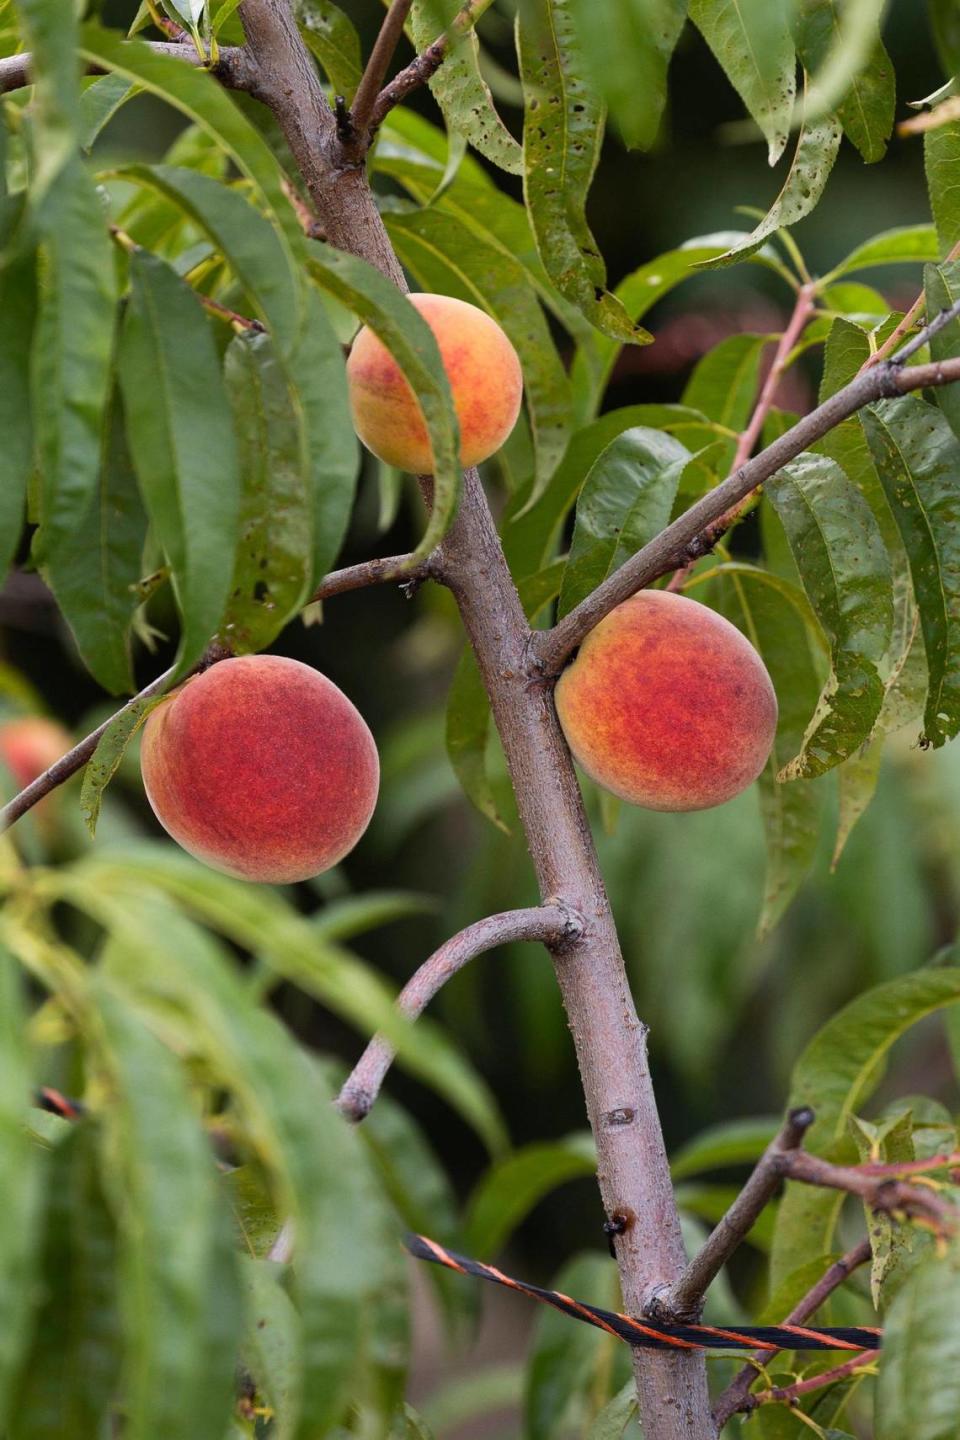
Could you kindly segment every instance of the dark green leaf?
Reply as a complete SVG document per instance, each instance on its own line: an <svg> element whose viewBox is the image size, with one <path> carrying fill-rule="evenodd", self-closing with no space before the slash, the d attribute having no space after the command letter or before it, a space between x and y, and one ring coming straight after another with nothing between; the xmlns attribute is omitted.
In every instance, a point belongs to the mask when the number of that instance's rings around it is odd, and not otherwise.
<svg viewBox="0 0 960 1440"><path fill-rule="evenodd" d="M757 392L760 359L768 338L764 336L745 333L728 337L710 350L697 364L682 396L685 405L701 412L712 420L734 432L743 431L749 419Z"/></svg>
<svg viewBox="0 0 960 1440"><path fill-rule="evenodd" d="M842 6L838 0L803 0L794 26L799 57L806 70L813 75L808 98L812 113L835 109L846 134L868 164L883 158L893 125L895 110L895 68L880 39L879 23L886 0L860 0L859 4Z"/></svg>
<svg viewBox="0 0 960 1440"><path fill-rule="evenodd" d="M560 597L559 615L565 615L634 553L668 525L682 469L690 458L687 448L670 435L654 429L637 427L622 432L602 451L584 478L577 505L576 521Z"/></svg>
<svg viewBox="0 0 960 1440"><path fill-rule="evenodd" d="M115 715L102 736L84 769L80 800L81 814L92 838L95 834L104 792L122 761L127 747L150 713L165 697L159 696L136 701L126 706Z"/></svg>
<svg viewBox="0 0 960 1440"><path fill-rule="evenodd" d="M686 1143L671 1158L671 1174L675 1181L697 1174L730 1165L741 1165L755 1162L780 1128L779 1118L771 1116L754 1119L727 1121L710 1128Z"/></svg>
<svg viewBox="0 0 960 1440"><path fill-rule="evenodd" d="M611 115L629 148L649 149L656 138L667 96L667 71L672 54L680 35L686 14L686 0L616 0L601 7L592 0L576 0L573 7L583 50L595 83L607 101Z"/></svg>
<svg viewBox="0 0 960 1440"><path fill-rule="evenodd" d="M778 230L792 225L814 210L824 189L840 145L841 128L834 116L827 116L817 122L801 127L795 153L782 189L765 216L748 236L716 259L700 262L701 268L719 268L738 263L758 249L767 238Z"/></svg>
<svg viewBox="0 0 960 1440"><path fill-rule="evenodd" d="M463 299L484 308L498 321L518 352L523 370L525 401L530 415L539 488L546 483L562 456L567 442L570 401L569 384L541 309L522 265L497 247L486 243L455 216L430 208L412 214L388 216L388 230L406 267L428 289Z"/></svg>
<svg viewBox="0 0 960 1440"><path fill-rule="evenodd" d="M34 195L38 200L70 162L76 151L80 126L80 69L77 56L77 25L72 0L18 0L17 7L22 27L23 48L33 52L35 85L32 112L37 139L35 172L33 180Z"/></svg>
<svg viewBox="0 0 960 1440"><path fill-rule="evenodd" d="M103 416L99 472L91 502L81 523L48 556L44 573L71 628L84 663L101 685L113 695L134 690L131 656L131 626L140 601L136 586L142 572L142 558L147 527L146 515L128 450L119 397L116 391Z"/></svg>
<svg viewBox="0 0 960 1440"><path fill-rule="evenodd" d="M294 1305L282 1282L282 1268L264 1259L257 1260L246 1258L241 1267L242 1284L247 1298L248 1323L243 1345L244 1359L260 1394L274 1413L277 1432L276 1440L289 1440L296 1422L297 1399L302 1387L302 1359L298 1316Z"/></svg>
<svg viewBox="0 0 960 1440"><path fill-rule="evenodd" d="M452 45L442 65L429 82L430 89L443 114L448 130L463 135L474 148L500 168L512 174L520 174L522 170L522 151L497 113L489 87L481 74L478 61L479 47L475 31L471 28ZM430 45L462 11L460 0L417 0L411 12L409 24L411 37L418 52Z"/></svg>
<svg viewBox="0 0 960 1440"><path fill-rule="evenodd" d="M4 317L0 332L0 433L4 438L0 450L0 584L17 549L23 527L27 487L33 460L33 445L29 377L29 365L36 305L35 259L15 259L0 268L0 313Z"/></svg>
<svg viewBox="0 0 960 1440"><path fill-rule="evenodd" d="M213 242L252 301L256 315L268 325L279 350L288 359L295 346L304 323L304 289L297 264L280 231L259 213L238 190L230 188L214 177L180 167L162 165L156 166L128 166L117 172L122 178L147 187L175 203Z"/></svg>
<svg viewBox="0 0 960 1440"><path fill-rule="evenodd" d="M952 306L960 296L960 262L954 261L938 265L926 265L924 272L924 286L927 314L931 317ZM955 320L932 337L930 344L931 357L938 362L960 355L960 327ZM955 384L935 387L935 398L955 435L960 439L960 385Z"/></svg>
<svg viewBox="0 0 960 1440"><path fill-rule="evenodd" d="M954 182L957 166L960 161L960 121L952 121L927 130L924 136L924 160L930 203L942 254L946 254L960 239L960 195Z"/></svg>
<svg viewBox="0 0 960 1440"><path fill-rule="evenodd" d="M960 1000L960 968L927 969L872 988L842 1009L813 1037L794 1068L788 1105L813 1107L817 1119L804 1144L815 1153L831 1155L846 1135L850 1116L861 1108L881 1080L883 1063L890 1048L903 1033L926 1016ZM827 1193L813 1187L789 1183L779 1209L772 1261L771 1284L775 1286L807 1260L811 1253L825 1253L833 1247L834 1230L843 1201L843 1193Z"/></svg>
<svg viewBox="0 0 960 1440"><path fill-rule="evenodd" d="M362 73L362 57L359 37L352 22L340 7L329 0L294 0L294 14L305 42L324 70L335 92L343 95L349 104Z"/></svg>
<svg viewBox="0 0 960 1440"><path fill-rule="evenodd" d="M530 1440L553 1440L564 1431L564 1420L569 1405L578 1402L584 1412L597 1382L596 1374L604 1347L610 1346L610 1339L591 1327L570 1322L567 1317L544 1306L539 1308L528 1365L525 1401L525 1436ZM617 1304L615 1270L607 1257L594 1253L580 1255L565 1265L553 1281L553 1287L573 1296L589 1296L596 1303L614 1309ZM581 1427L587 1413L578 1416Z"/></svg>
<svg viewBox="0 0 960 1440"><path fill-rule="evenodd" d="M929 686L924 718L925 740L939 747L960 729L960 539L956 528L960 511L960 445L940 411L912 395L862 411L864 428L891 509L907 553L918 605L929 673Z"/></svg>
<svg viewBox="0 0 960 1440"><path fill-rule="evenodd" d="M518 50L524 89L524 193L541 260L557 289L599 329L622 342L649 343L651 335L631 320L622 304L606 288L606 269L586 220L586 198L599 155L603 121L602 102L586 79L568 0L528 0L518 20Z"/></svg>
<svg viewBox="0 0 960 1440"><path fill-rule="evenodd" d="M691 0L689 17L701 32L747 109L767 140L769 164L774 165L784 150L787 142L795 92L796 57L789 27L790 7L783 0Z"/></svg>
<svg viewBox="0 0 960 1440"><path fill-rule="evenodd" d="M789 598L792 586L749 566L730 565L721 567L721 573L729 578L729 615L761 654L775 687L779 709L778 726L771 757L759 781L760 805L767 847L767 868L762 911L758 928L761 935L768 933L781 917L812 864L816 852L823 793L812 785L782 785L776 777L783 764L797 753L820 688L811 658L802 593Z"/></svg>
<svg viewBox="0 0 960 1440"><path fill-rule="evenodd" d="M955 74L960 72L960 15L953 0L928 0L928 11L930 24L942 67L946 74Z"/></svg>
<svg viewBox="0 0 960 1440"><path fill-rule="evenodd" d="M446 746L451 765L466 795L481 813L506 834L510 833L508 826L501 816L487 771L486 753L491 721L489 700L472 650L468 646L461 656L449 690L446 713Z"/></svg>
<svg viewBox="0 0 960 1440"><path fill-rule="evenodd" d="M169 562L183 622L178 665L181 674L198 658L219 626L230 587L239 504L239 480L232 417L210 328L194 295L162 260L139 251L130 260L132 292L121 336L118 365L127 423L128 442L154 530Z"/></svg>
<svg viewBox="0 0 960 1440"><path fill-rule="evenodd" d="M126 77L118 75L106 75L94 79L84 88L80 101L79 141L81 148L87 151L91 150L98 137L126 101L138 93L135 83Z"/></svg>
<svg viewBox="0 0 960 1440"><path fill-rule="evenodd" d="M576 1132L562 1140L528 1145L503 1159L486 1172L470 1198L465 1223L465 1235L468 1252L482 1257L492 1255L502 1247L536 1204L557 1187L576 1179L595 1176L597 1163L595 1143L590 1132Z"/></svg>
<svg viewBox="0 0 960 1440"><path fill-rule="evenodd" d="M810 454L796 458L767 483L766 493L783 523L806 593L831 646L831 670L797 756L781 769L781 780L811 779L849 758L870 737L883 700L884 688L878 667L889 647L893 622L892 579L889 559L878 527L867 504L836 463L824 456Z"/></svg>
<svg viewBox="0 0 960 1440"><path fill-rule="evenodd" d="M384 276L356 256L315 244L310 246L310 264L317 283L371 328L393 356L417 396L430 437L434 461L433 505L427 528L415 552L415 560L426 556L443 536L457 509L461 480L458 427L449 386L433 333L411 304Z"/></svg>
<svg viewBox="0 0 960 1440"><path fill-rule="evenodd" d="M230 1415L236 1348L239 1338L239 1284L226 1215L210 1152L178 1061L151 1034L124 1002L103 984L93 990L106 1063L117 1085L117 1103L105 1115L109 1127L106 1172L121 1234L119 1295L127 1340L125 1400L126 1425L132 1439L195 1440L196 1435L221 1433Z"/></svg>
<svg viewBox="0 0 960 1440"><path fill-rule="evenodd" d="M233 339L226 354L224 376L233 411L238 445L242 486L233 579L220 633L236 653L256 653L267 647L306 601L312 574L312 508L304 427L270 336L248 332Z"/></svg>
<svg viewBox="0 0 960 1440"><path fill-rule="evenodd" d="M960 1411L960 1247L954 1239L945 1255L930 1254L907 1279L887 1315L875 1417L877 1440L897 1440L909 1434L911 1440L953 1440Z"/></svg>

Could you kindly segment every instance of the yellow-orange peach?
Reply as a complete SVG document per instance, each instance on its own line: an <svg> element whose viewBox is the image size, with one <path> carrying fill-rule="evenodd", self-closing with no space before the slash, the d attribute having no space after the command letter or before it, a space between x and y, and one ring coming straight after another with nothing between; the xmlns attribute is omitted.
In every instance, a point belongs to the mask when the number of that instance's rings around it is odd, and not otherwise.
<svg viewBox="0 0 960 1440"><path fill-rule="evenodd" d="M571 751L586 773L603 788L638 806L660 811L692 811L723 804L748 786L762 772L771 750L777 722L777 703L771 680L757 652L730 622L701 604L670 592L649 590L638 593L612 611L587 635L576 657L561 676L556 689L557 711Z"/></svg>
<svg viewBox="0 0 960 1440"><path fill-rule="evenodd" d="M217 870L254 881L286 883L304 879L331 868L354 847L368 825L378 795L379 765L375 742L362 716L338 687L317 671L295 660L271 656L246 656L222 661L189 681L148 715L141 750L141 769L147 796L161 826L185 849Z"/></svg>
<svg viewBox="0 0 960 1440"><path fill-rule="evenodd" d="M419 292L408 297L434 334L449 383L460 428L460 459L463 466L477 465L498 450L512 431L520 409L523 379L517 353L501 327L481 309L453 297ZM369 328L363 327L354 340L346 368L354 426L361 441L379 458L403 471L420 474L433 473L432 447L418 400L391 353Z"/></svg>
<svg viewBox="0 0 960 1440"><path fill-rule="evenodd" d="M28 715L11 719L0 726L0 759L10 772L19 788L24 788L62 757L72 746L73 742L64 728L56 722L37 715Z"/></svg>

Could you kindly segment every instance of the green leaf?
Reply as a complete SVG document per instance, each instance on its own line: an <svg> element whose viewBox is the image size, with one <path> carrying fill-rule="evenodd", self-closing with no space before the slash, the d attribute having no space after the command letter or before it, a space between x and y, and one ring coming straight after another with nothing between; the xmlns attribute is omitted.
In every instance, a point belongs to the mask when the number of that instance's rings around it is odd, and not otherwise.
<svg viewBox="0 0 960 1440"><path fill-rule="evenodd" d="M510 828L501 816L487 771L486 754L491 719L489 699L472 650L468 646L462 654L449 689L446 712L446 746L451 765L465 794L481 813L503 832L509 834Z"/></svg>
<svg viewBox="0 0 960 1440"><path fill-rule="evenodd" d="M134 689L131 652L131 629L140 600L136 587L141 575L147 520L127 445L119 394L115 392L103 415L99 472L91 502L80 525L50 553L43 572L71 629L85 664L101 686L112 694L128 693Z"/></svg>
<svg viewBox="0 0 960 1440"><path fill-rule="evenodd" d="M652 338L641 326L634 324L621 303L606 289L606 270L586 220L586 198L599 155L603 124L602 103L586 79L568 0L529 0L518 17L518 51L525 98L524 125L524 193L540 256L548 275L562 295L602 332L622 341L648 344Z"/></svg>
<svg viewBox="0 0 960 1440"><path fill-rule="evenodd" d="M564 1431L565 1413L569 1405L579 1399L582 1403L593 1393L604 1347L609 1347L610 1339L592 1327L571 1322L562 1314L542 1305L538 1311L528 1363L525 1402L525 1436L530 1440L553 1440ZM580 1255L565 1265L554 1279L552 1287L566 1294L590 1296L596 1303L616 1309L617 1301L615 1268L605 1256L594 1253Z"/></svg>
<svg viewBox="0 0 960 1440"><path fill-rule="evenodd" d="M277 1440L289 1440L296 1422L296 1402L302 1387L302 1359L297 1311L282 1281L282 1268L266 1260L256 1260L245 1257L241 1269L242 1284L247 1298L247 1330L243 1344L244 1361L261 1394L276 1416Z"/></svg>
<svg viewBox="0 0 960 1440"><path fill-rule="evenodd" d="M39 542L42 558L54 566L63 547L71 548L95 494L101 456L101 427L108 400L115 325L116 274L102 206L95 189L76 159L64 168L39 205L35 218L40 237L42 282L32 355L32 404L42 476L42 527Z"/></svg>
<svg viewBox="0 0 960 1440"><path fill-rule="evenodd" d="M690 17L701 33L752 117L767 140L769 164L774 165L784 151L788 137L795 92L796 58L789 25L789 6L782 0L690 0Z"/></svg>
<svg viewBox="0 0 960 1440"><path fill-rule="evenodd" d="M432 1432L425 1422L410 1405L404 1403L400 1408L393 1425L390 1430L388 1440L433 1440Z"/></svg>
<svg viewBox="0 0 960 1440"><path fill-rule="evenodd" d="M569 384L542 311L521 263L484 241L456 217L430 207L412 214L387 215L387 228L406 269L428 289L469 301L487 311L500 324L519 354L524 378L524 395L531 422L539 490L545 485L562 457L568 440L570 399Z"/></svg>
<svg viewBox="0 0 960 1440"><path fill-rule="evenodd" d="M27 488L33 461L33 438L29 378L29 365L36 306L35 258L31 255L0 265L0 313L5 318L0 330L0 433L4 438L0 450L0 584L5 576L15 554L23 529Z"/></svg>
<svg viewBox="0 0 960 1440"><path fill-rule="evenodd" d="M408 891L381 891L371 890L359 895L349 895L329 902L312 917L313 928L326 942L335 943L408 917L436 913L440 902L432 896Z"/></svg>
<svg viewBox="0 0 960 1440"><path fill-rule="evenodd" d="M960 1000L960 969L947 967L920 971L872 988L839 1011L810 1041L794 1068L788 1106L812 1106L817 1118L804 1143L813 1153L832 1156L846 1135L850 1116L861 1109L881 1079L886 1055L898 1038L925 1017ZM771 1283L774 1287L813 1254L832 1250L835 1228L843 1202L843 1193L826 1193L816 1188L789 1183L779 1209L772 1260Z"/></svg>
<svg viewBox="0 0 960 1440"><path fill-rule="evenodd" d="M343 94L349 104L362 73L362 57L359 37L352 22L340 7L329 0L294 0L293 11L302 36L307 46L319 62L336 93Z"/></svg>
<svg viewBox="0 0 960 1440"><path fill-rule="evenodd" d="M498 115L489 88L480 71L478 39L472 27L452 44L443 63L429 81L429 87L443 114L448 130L463 135L473 147L499 168L512 174L522 173L522 155L520 147ZM420 52L427 48L462 11L460 0L417 0L410 14L409 29L415 49Z"/></svg>
<svg viewBox="0 0 960 1440"><path fill-rule="evenodd" d="M838 793L838 810L837 827L830 869L835 869L853 829L873 798L879 778L883 749L882 743L875 740L853 755L839 766L837 771Z"/></svg>
<svg viewBox="0 0 960 1440"><path fill-rule="evenodd" d="M559 616L570 611L606 578L669 523L681 472L691 456L684 446L671 435L649 428L635 427L622 432L602 451L586 475L577 504L576 520L560 597Z"/></svg>
<svg viewBox="0 0 960 1440"><path fill-rule="evenodd" d="M301 253L303 233L283 189L282 170L265 140L211 75L163 53L156 52L141 41L121 39L116 32L89 22L81 28L80 58L84 61L137 82L142 88L179 110L221 147L256 188L294 257Z"/></svg>
<svg viewBox="0 0 960 1440"><path fill-rule="evenodd" d="M76 152L80 123L80 68L77 55L77 28L73 0L17 0L23 47L33 53L34 98L31 109L37 144L32 190L36 203L47 193L52 183L70 163Z"/></svg>
<svg viewBox="0 0 960 1440"><path fill-rule="evenodd" d="M697 364L685 388L682 399L684 404L737 433L744 429L752 412L758 386L760 359L768 340L766 336L744 333L731 336L712 348Z"/></svg>
<svg viewBox="0 0 960 1440"><path fill-rule="evenodd" d="M812 865L816 853L823 793L812 785L782 785L776 778L784 763L797 753L820 689L810 652L803 596L787 583L747 565L724 565L719 573L728 579L728 615L761 654L776 689L779 710L778 725L770 760L759 780L760 806L767 848L767 868L762 909L758 927L760 936L767 934L779 920Z"/></svg>
<svg viewBox="0 0 960 1440"><path fill-rule="evenodd" d="M942 254L946 254L960 239L960 198L954 182L957 165L960 161L960 121L951 121L926 131L924 137L924 162L931 209Z"/></svg>
<svg viewBox="0 0 960 1440"><path fill-rule="evenodd" d="M166 697L156 696L134 701L122 709L114 716L98 741L95 749L84 769L80 800L81 814L91 836L95 835L103 798L103 793L122 762L128 744L144 723L150 713Z"/></svg>
<svg viewBox="0 0 960 1440"><path fill-rule="evenodd" d="M801 128L790 168L781 191L765 216L749 235L715 259L700 262L700 268L720 268L739 263L757 250L767 238L778 230L789 227L810 213L819 201L836 158L841 138L841 126L832 115Z"/></svg>
<svg viewBox="0 0 960 1440"><path fill-rule="evenodd" d="M611 114L628 148L650 149L656 138L667 97L667 69L682 29L686 13L686 0L615 0L600 7L595 0L574 0L573 10L583 51L594 81L608 103Z"/></svg>
<svg viewBox="0 0 960 1440"><path fill-rule="evenodd" d="M587 1440L621 1440L627 1426L637 1413L638 1404L636 1383L632 1378L598 1414L587 1433Z"/></svg>
<svg viewBox="0 0 960 1440"><path fill-rule="evenodd" d="M130 258L132 292L121 336L118 364L130 448L152 525L169 562L183 624L177 664L181 674L200 656L219 626L229 591L239 504L239 480L232 419L211 331L198 302L172 269L157 257L136 251Z"/></svg>
<svg viewBox="0 0 960 1440"><path fill-rule="evenodd" d="M39 1163L41 1153L31 1140L26 1124L34 1075L28 1040L27 1015L20 968L5 947L0 944L0 1173L3 1177L4 1224L0 1227L0 1417L9 1420L12 1382L29 1341L32 1315L36 1302L35 1288L38 1260Z"/></svg>
<svg viewBox="0 0 960 1440"><path fill-rule="evenodd" d="M233 411L238 445L242 488L232 583L220 631L226 642L236 653L256 653L268 646L306 601L312 574L312 498L309 491L308 460L303 426L271 337L248 332L233 339L225 357L224 379Z"/></svg>
<svg viewBox="0 0 960 1440"><path fill-rule="evenodd" d="M929 686L924 718L924 741L938 747L960 729L960 590L956 584L960 555L957 527L960 507L960 446L939 410L910 395L862 411L863 426L891 509L907 553L917 599L929 673Z"/></svg>
<svg viewBox="0 0 960 1440"><path fill-rule="evenodd" d="M104 129L127 101L138 93L135 83L124 76L108 74L95 79L85 86L79 102L79 142L82 150L89 152Z"/></svg>
<svg viewBox="0 0 960 1440"><path fill-rule="evenodd" d="M895 68L881 41L879 30L887 0L857 0L842 6L838 0L804 0L794 26L799 56L806 71L812 75L808 96L808 113L812 116L835 110L846 134L868 164L883 158L893 125L895 110Z"/></svg>
<svg viewBox="0 0 960 1440"><path fill-rule="evenodd" d="M505 1157L487 1170L470 1197L465 1222L465 1240L469 1253L484 1257L499 1251L538 1202L559 1186L576 1179L595 1176L597 1163L595 1142L590 1132L576 1132L559 1141L531 1144Z"/></svg>
<svg viewBox="0 0 960 1440"><path fill-rule="evenodd" d="M867 504L833 460L812 453L795 459L768 482L766 493L782 521L808 597L831 645L831 669L798 754L781 769L780 780L811 779L849 758L870 737L883 700L884 688L878 667L889 647L893 622L892 581L889 559L878 527Z"/></svg>
<svg viewBox="0 0 960 1440"><path fill-rule="evenodd" d="M125 1400L126 1424L132 1440L163 1435L172 1440L222 1432L230 1413L239 1319L239 1287L225 1207L218 1189L214 1164L179 1064L117 995L100 983L92 989L105 1061L117 1086L117 1102L107 1110L105 1169L121 1234L119 1295L127 1340Z"/></svg>
<svg viewBox="0 0 960 1440"><path fill-rule="evenodd" d="M318 285L358 316L374 332L391 353L416 394L429 433L434 461L433 505L427 527L414 553L413 562L425 557L443 537L456 511L460 492L459 435L450 389L433 333L408 300L383 275L357 257L328 247L310 244L310 267Z"/></svg>
<svg viewBox="0 0 960 1440"><path fill-rule="evenodd" d="M488 1365L447 1381L431 1394L425 1406L426 1415L435 1431L444 1436L473 1421L487 1420L491 1412L516 1411L522 1402L524 1376L522 1364Z"/></svg>
<svg viewBox="0 0 960 1440"><path fill-rule="evenodd" d="M151 189L178 206L209 238L222 255L252 302L256 316L268 325L279 350L288 359L296 344L304 322L304 293L299 267L278 228L262 216L239 191L204 173L174 166L131 165L116 171L119 177Z"/></svg>
<svg viewBox="0 0 960 1440"><path fill-rule="evenodd" d="M960 296L960 262L953 261L938 265L926 265L924 272L924 288L927 314L932 317L939 312L950 308ZM936 401L956 437L960 438L960 386L955 383L936 387L934 392ZM937 362L960 355L960 328L954 320L930 340L930 356Z"/></svg>
<svg viewBox="0 0 960 1440"><path fill-rule="evenodd" d="M117 1298L117 1238L114 1220L108 1211L97 1172L94 1132L87 1126L75 1127L55 1145L47 1162L43 1200L42 1300L8 1432L12 1440L59 1440L64 1436L95 1436L105 1433L117 1396L120 1365L121 1334Z"/></svg>
<svg viewBox="0 0 960 1440"><path fill-rule="evenodd" d="M780 1118L771 1116L729 1121L711 1127L683 1145L671 1158L671 1175L675 1181L724 1166L741 1165L755 1162L780 1128Z"/></svg>
<svg viewBox="0 0 960 1440"><path fill-rule="evenodd" d="M886 1213L876 1210L864 1202L864 1217L872 1251L871 1274L871 1295L875 1309L882 1311L893 1286L902 1276L902 1268L913 1245L914 1231ZM851 1117L850 1128L857 1147L861 1163L878 1162L893 1164L909 1164L917 1158L913 1141L914 1116L909 1109L880 1124L874 1124L856 1116Z"/></svg>
<svg viewBox="0 0 960 1440"><path fill-rule="evenodd" d="M939 252L936 233L933 227L928 225L915 225L898 227L881 233L855 247L830 273L829 278L831 282L843 276L874 267L898 263L921 263L938 260Z"/></svg>
<svg viewBox="0 0 960 1440"><path fill-rule="evenodd" d="M907 1279L887 1315L875 1414L876 1440L896 1440L908 1434L911 1440L950 1440L955 1434L960 1402L960 1248L954 1239L945 1255L929 1255Z"/></svg>

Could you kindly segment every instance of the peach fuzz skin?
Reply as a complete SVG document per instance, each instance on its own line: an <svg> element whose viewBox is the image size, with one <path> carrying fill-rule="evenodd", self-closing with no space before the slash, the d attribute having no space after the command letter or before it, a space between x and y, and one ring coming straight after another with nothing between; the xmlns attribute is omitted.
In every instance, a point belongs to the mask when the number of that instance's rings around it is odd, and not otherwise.
<svg viewBox="0 0 960 1440"><path fill-rule="evenodd" d="M585 639L576 658L561 676L556 689L556 707L570 750L585 772L603 788L633 804L657 811L692 811L720 805L744 790L762 772L771 751L777 723L777 702L771 680L757 652L730 622L698 602L669 592L647 590L632 597L608 614Z"/></svg>
<svg viewBox="0 0 960 1440"><path fill-rule="evenodd" d="M298 661L274 656L245 656L221 661L184 685L148 715L141 748L141 771L148 799L160 824L184 849L217 870L252 881L291 884L331 868L352 849L364 833L376 803L379 780L379 757L371 732L352 702L325 676Z"/></svg>
<svg viewBox="0 0 960 1440"><path fill-rule="evenodd" d="M54 721L38 716L21 716L0 725L0 760L8 768L19 787L24 788L50 767L72 748L73 741L64 728Z"/></svg>
<svg viewBox="0 0 960 1440"><path fill-rule="evenodd" d="M416 292L408 297L434 334L450 386L460 429L460 461L464 467L481 463L500 448L516 424L522 397L522 374L516 351L500 326L481 309L453 297ZM414 474L431 474L434 467L428 432L416 396L390 352L370 329L363 327L354 340L346 368L354 426L363 444L384 462Z"/></svg>

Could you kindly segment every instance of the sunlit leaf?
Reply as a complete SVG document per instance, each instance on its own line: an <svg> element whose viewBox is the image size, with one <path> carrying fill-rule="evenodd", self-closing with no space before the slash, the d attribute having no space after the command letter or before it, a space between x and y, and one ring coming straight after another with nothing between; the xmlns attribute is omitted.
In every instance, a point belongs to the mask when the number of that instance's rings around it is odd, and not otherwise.
<svg viewBox="0 0 960 1440"><path fill-rule="evenodd" d="M939 252L935 230L931 225L901 226L881 233L855 247L831 272L831 280L865 269L897 263L919 263L938 260Z"/></svg>

